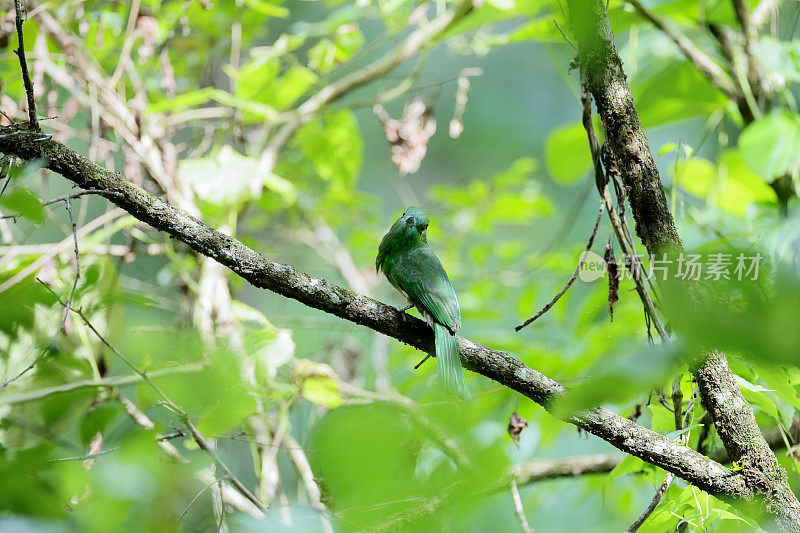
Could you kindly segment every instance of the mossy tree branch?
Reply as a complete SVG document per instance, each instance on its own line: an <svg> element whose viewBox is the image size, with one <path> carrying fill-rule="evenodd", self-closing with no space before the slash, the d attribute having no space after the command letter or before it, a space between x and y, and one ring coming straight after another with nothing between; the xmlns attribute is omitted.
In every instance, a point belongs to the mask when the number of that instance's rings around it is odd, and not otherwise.
<svg viewBox="0 0 800 533"><path fill-rule="evenodd" d="M422 321L409 316L405 318L393 307L335 285L264 257L239 241L219 232L125 179L119 174L103 168L63 145L37 133L4 128L0 132L0 153L17 156L27 161L44 160L47 167L85 189L105 191L108 199L135 217L183 242L196 251L218 261L252 284L392 337L428 353L433 351L433 336L429 327ZM753 492L735 472L681 444L600 407L586 411L569 415L565 420L607 441L619 449L660 467L715 495L749 499ZM466 367L521 393L547 408L551 408L566 392L562 385L525 365L505 352L492 349L466 339L458 338L459 351Z"/></svg>

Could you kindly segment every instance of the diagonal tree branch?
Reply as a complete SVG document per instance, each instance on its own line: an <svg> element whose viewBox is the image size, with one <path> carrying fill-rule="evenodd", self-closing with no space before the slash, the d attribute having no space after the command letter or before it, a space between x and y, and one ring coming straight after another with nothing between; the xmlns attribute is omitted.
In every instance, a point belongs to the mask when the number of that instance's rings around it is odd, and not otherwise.
<svg viewBox="0 0 800 533"><path fill-rule="evenodd" d="M16 155L28 161L39 159L47 161L47 167L86 189L113 191L110 200L139 219L185 243L196 251L216 260L256 286L296 300L304 304L388 335L428 353L433 352L433 334L422 320L402 316L395 308L265 258L239 241L215 230L126 180L119 174L103 168L59 143L35 133L6 128L0 131L0 153ZM748 499L753 494L740 477L720 464L673 440L643 427L604 408L597 407L588 411L571 415L567 421L607 441L619 449L660 467L713 494ZM505 352L491 349L469 340L458 338L459 351L467 367L521 393L548 409L567 392L562 385L525 365Z"/></svg>

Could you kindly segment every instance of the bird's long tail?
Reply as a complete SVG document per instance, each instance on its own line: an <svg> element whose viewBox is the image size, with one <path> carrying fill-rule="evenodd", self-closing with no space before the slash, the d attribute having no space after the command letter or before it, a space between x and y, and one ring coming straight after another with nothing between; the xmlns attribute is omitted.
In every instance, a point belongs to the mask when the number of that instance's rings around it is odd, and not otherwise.
<svg viewBox="0 0 800 533"><path fill-rule="evenodd" d="M440 385L445 391L454 393L466 400L470 400L470 394L463 373L462 367L455 336L451 333L449 329L437 323L434 323L435 341L435 346L438 374Z"/></svg>

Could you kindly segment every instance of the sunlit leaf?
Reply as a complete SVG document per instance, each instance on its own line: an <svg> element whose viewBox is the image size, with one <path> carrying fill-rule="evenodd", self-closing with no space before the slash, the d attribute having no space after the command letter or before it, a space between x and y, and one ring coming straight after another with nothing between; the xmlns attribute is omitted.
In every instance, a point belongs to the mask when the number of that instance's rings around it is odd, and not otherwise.
<svg viewBox="0 0 800 533"><path fill-rule="evenodd" d="M788 173L797 172L800 167L800 118L797 114L782 110L776 110L758 119L744 129L739 138L739 146L745 162L750 170L768 182Z"/></svg>

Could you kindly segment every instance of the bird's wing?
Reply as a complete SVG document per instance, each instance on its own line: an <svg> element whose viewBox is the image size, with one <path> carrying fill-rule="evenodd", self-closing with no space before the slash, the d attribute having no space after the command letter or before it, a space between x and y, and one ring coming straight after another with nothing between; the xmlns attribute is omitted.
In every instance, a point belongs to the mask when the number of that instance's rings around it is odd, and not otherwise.
<svg viewBox="0 0 800 533"><path fill-rule="evenodd" d="M431 315L434 321L445 326L453 332L461 328L460 309L456 294L440 261L428 246L420 246L406 252L400 260L395 262L391 277L399 285L421 312L426 312Z"/></svg>

